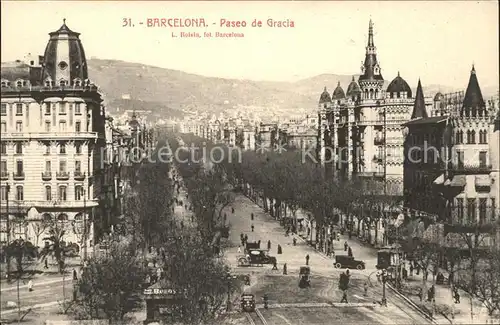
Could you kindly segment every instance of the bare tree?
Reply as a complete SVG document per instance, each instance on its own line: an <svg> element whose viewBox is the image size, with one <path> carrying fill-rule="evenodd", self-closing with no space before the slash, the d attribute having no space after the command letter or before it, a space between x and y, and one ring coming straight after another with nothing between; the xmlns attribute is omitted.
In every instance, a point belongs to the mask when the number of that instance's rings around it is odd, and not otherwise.
<svg viewBox="0 0 500 325"><path fill-rule="evenodd" d="M49 221L43 220L39 220L41 221L34 221L30 222L33 232L35 235L35 246L39 247L39 241L40 237L46 230L50 228L51 223Z"/></svg>

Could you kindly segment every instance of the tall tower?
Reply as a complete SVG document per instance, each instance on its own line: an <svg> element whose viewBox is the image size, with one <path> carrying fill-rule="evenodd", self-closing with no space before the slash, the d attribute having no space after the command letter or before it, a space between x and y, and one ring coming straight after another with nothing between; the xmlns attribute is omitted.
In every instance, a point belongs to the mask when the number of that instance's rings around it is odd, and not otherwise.
<svg viewBox="0 0 500 325"><path fill-rule="evenodd" d="M42 80L47 81L48 79L57 84L57 86L63 85L72 85L79 78L81 82L88 78L87 65L83 46L79 37L80 33L70 30L63 19L63 25L57 31L49 33L50 38L46 47L42 65L43 69L42 74Z"/></svg>
<svg viewBox="0 0 500 325"><path fill-rule="evenodd" d="M381 74L381 70L377 60L376 49L374 44L373 31L373 23L371 18L369 24L369 28L368 43L366 49L365 60L361 67L361 74L359 78L359 84L361 88L363 95L362 94L363 99L376 99L380 98L384 82L384 80Z"/></svg>

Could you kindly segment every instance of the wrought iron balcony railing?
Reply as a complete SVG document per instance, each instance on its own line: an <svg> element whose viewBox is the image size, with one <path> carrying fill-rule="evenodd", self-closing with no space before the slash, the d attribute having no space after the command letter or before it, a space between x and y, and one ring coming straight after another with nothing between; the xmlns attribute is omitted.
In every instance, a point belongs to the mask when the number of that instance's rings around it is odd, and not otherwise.
<svg viewBox="0 0 500 325"><path fill-rule="evenodd" d="M374 140L374 144L377 145L381 145L385 144L385 138L383 137L376 137Z"/></svg>
<svg viewBox="0 0 500 325"><path fill-rule="evenodd" d="M76 171L74 173L74 179L77 180L84 180L85 178L85 174L84 172Z"/></svg>
<svg viewBox="0 0 500 325"><path fill-rule="evenodd" d="M69 178L69 173L67 172L57 172L56 175L56 179L59 180L68 180Z"/></svg>
<svg viewBox="0 0 500 325"><path fill-rule="evenodd" d="M492 165L488 164L479 164L481 163L471 164L466 163L460 164L455 163L452 163L448 164L448 169L452 171L460 172L465 173L488 173L492 171Z"/></svg>
<svg viewBox="0 0 500 325"><path fill-rule="evenodd" d="M13 173L13 179L16 180L24 180L25 178L25 173L23 172L17 172Z"/></svg>
<svg viewBox="0 0 500 325"><path fill-rule="evenodd" d="M48 171L44 172L42 172L42 180L46 181L47 180L51 180L52 178L52 173Z"/></svg>

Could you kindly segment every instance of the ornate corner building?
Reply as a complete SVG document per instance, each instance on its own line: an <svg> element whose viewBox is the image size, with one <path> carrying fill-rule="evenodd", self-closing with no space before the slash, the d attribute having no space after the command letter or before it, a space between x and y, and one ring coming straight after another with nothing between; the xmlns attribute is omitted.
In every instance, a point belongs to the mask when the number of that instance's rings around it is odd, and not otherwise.
<svg viewBox="0 0 500 325"><path fill-rule="evenodd" d="M84 220L91 224L95 220L98 224L102 218L100 209L96 209L103 194L103 179L106 124L103 99L96 85L89 80L85 52L78 33L71 30L64 24L56 31L51 33L43 56L26 62L18 61L12 64L2 64L1 77L1 204L2 219L1 241L5 242L7 234L30 241L37 245L38 236L27 221L55 220L73 231L67 231L67 241L79 242L78 235ZM5 229L5 219L12 220L13 229Z"/></svg>
<svg viewBox="0 0 500 325"><path fill-rule="evenodd" d="M345 177L357 176L369 179L379 180L384 183L385 192L390 195L403 196L403 149L404 137L402 124L410 119L411 111L415 101L411 88L405 80L399 75L384 89L384 80L378 60L374 39L373 23L370 19L365 57L361 65L361 74L356 82L354 76L345 93L339 82L331 95L327 91L326 86L320 97L318 109L318 136L317 153L319 159L330 175ZM432 98L427 98L424 103L430 110L432 103Z"/></svg>

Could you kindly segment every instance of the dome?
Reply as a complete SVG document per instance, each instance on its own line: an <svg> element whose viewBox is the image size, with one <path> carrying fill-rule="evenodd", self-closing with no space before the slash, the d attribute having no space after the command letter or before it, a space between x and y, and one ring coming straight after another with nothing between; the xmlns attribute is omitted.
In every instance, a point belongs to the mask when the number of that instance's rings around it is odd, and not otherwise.
<svg viewBox="0 0 500 325"><path fill-rule="evenodd" d="M325 87L323 92L320 97L319 103L330 103L331 101L331 97L326 88L327 87Z"/></svg>
<svg viewBox="0 0 500 325"><path fill-rule="evenodd" d="M407 92L407 98L412 98L412 91L410 87L406 81L402 78L400 76L398 71L398 76L393 80L391 82L387 88L386 92L389 93L394 93Z"/></svg>
<svg viewBox="0 0 500 325"><path fill-rule="evenodd" d="M353 75L352 80L348 87L347 92L347 97L355 97L361 93L360 87L359 86L355 80L354 76Z"/></svg>
<svg viewBox="0 0 500 325"><path fill-rule="evenodd" d="M49 33L50 37L45 50L43 60L43 70L42 75L43 79L50 77L53 80L62 80L71 81L77 78L83 80L88 79L87 64L83 46L79 37L80 34L70 30L63 19L63 25L57 31Z"/></svg>
<svg viewBox="0 0 500 325"><path fill-rule="evenodd" d="M333 91L332 95L332 99L336 100L343 99L345 98L345 94L341 86L339 81L338 84L334 91Z"/></svg>
<svg viewBox="0 0 500 325"><path fill-rule="evenodd" d="M435 95L434 100L435 101L441 101L443 98L444 97L442 93L440 92L439 92Z"/></svg>

